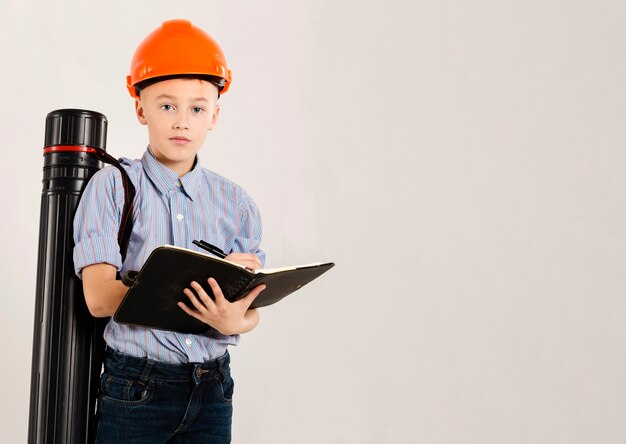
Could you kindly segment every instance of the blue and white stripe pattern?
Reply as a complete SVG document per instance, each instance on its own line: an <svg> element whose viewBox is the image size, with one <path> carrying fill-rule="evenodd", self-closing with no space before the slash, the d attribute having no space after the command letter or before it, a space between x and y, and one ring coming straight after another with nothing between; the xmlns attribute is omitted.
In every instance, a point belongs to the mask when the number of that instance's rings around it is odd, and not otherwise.
<svg viewBox="0 0 626 444"><path fill-rule="evenodd" d="M94 175L87 185L80 202L74 220L74 263L76 272L80 277L82 268L95 263L109 263L120 271L139 270L151 252L157 247L167 244L203 251L191 242L195 239L201 239L221 248L225 253L236 252L255 253L264 264L265 255L260 248L262 230L260 215L255 204L242 188L227 179L201 167L198 160L191 172L180 178L156 159L148 148L140 161L122 158L121 162L136 188L136 197L133 218L133 227L126 259L122 265L117 239L124 197L120 171L113 167L106 167ZM171 363L203 362L224 355L228 345L237 345L240 335L226 336L210 328L202 335L184 334L123 325L111 319L105 328L104 337L109 346L125 354Z"/></svg>

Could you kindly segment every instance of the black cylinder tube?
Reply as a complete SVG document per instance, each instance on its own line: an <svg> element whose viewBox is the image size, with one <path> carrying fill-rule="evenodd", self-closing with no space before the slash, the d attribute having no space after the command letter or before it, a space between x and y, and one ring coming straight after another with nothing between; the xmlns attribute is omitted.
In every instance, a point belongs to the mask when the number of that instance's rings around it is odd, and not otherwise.
<svg viewBox="0 0 626 444"><path fill-rule="evenodd" d="M51 111L47 116L44 150L43 185L41 204L32 365L28 443L33 444L81 444L93 442L95 404L103 353L102 329L105 322L91 317L86 305L80 279L75 275L73 263L73 218L82 192L89 178L103 166L93 153L95 149L106 149L107 118L98 112L73 109Z"/></svg>

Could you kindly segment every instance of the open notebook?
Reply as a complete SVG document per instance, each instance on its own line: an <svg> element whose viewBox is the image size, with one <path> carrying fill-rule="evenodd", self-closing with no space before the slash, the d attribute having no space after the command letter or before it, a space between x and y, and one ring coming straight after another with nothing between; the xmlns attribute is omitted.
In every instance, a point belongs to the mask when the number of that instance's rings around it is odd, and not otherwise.
<svg viewBox="0 0 626 444"><path fill-rule="evenodd" d="M164 245L154 250L138 273L114 316L115 322L127 324L186 333L200 333L208 330L209 326L186 314L176 303L183 302L193 308L183 290L190 287L191 281L197 281L212 298L213 294L207 282L208 277L213 277L220 286L227 300L233 302L243 297L253 288L262 283L266 284L266 288L254 301L250 308L256 308L274 304L318 277L333 267L335 263L320 263L269 269L249 270L244 267L225 260L192 250L169 245Z"/></svg>

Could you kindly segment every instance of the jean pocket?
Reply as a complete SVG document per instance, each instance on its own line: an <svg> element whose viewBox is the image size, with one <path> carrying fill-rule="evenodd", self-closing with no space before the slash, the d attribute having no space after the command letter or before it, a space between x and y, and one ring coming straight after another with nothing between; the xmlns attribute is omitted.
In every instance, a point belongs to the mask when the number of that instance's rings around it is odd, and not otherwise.
<svg viewBox="0 0 626 444"><path fill-rule="evenodd" d="M153 397L154 387L150 381L144 382L130 378L104 373L102 374L100 388L102 399L111 402L128 406L133 406L142 405L146 403Z"/></svg>
<svg viewBox="0 0 626 444"><path fill-rule="evenodd" d="M218 384L221 391L221 397L224 402L232 402L234 391L234 381L231 376L229 371L223 371L218 378Z"/></svg>

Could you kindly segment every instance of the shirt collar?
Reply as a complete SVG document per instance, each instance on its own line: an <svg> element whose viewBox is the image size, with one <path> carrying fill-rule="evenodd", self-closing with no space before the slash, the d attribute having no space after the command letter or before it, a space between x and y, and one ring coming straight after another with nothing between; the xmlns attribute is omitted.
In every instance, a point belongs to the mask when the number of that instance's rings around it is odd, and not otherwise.
<svg viewBox="0 0 626 444"><path fill-rule="evenodd" d="M177 188L178 182L184 193L188 195L191 200L195 199L197 195L202 174L202 168L200 165L198 155L191 171L179 178L177 174L172 171L156 159L149 146L141 160L143 168L150 179L161 194L167 194L169 190Z"/></svg>

